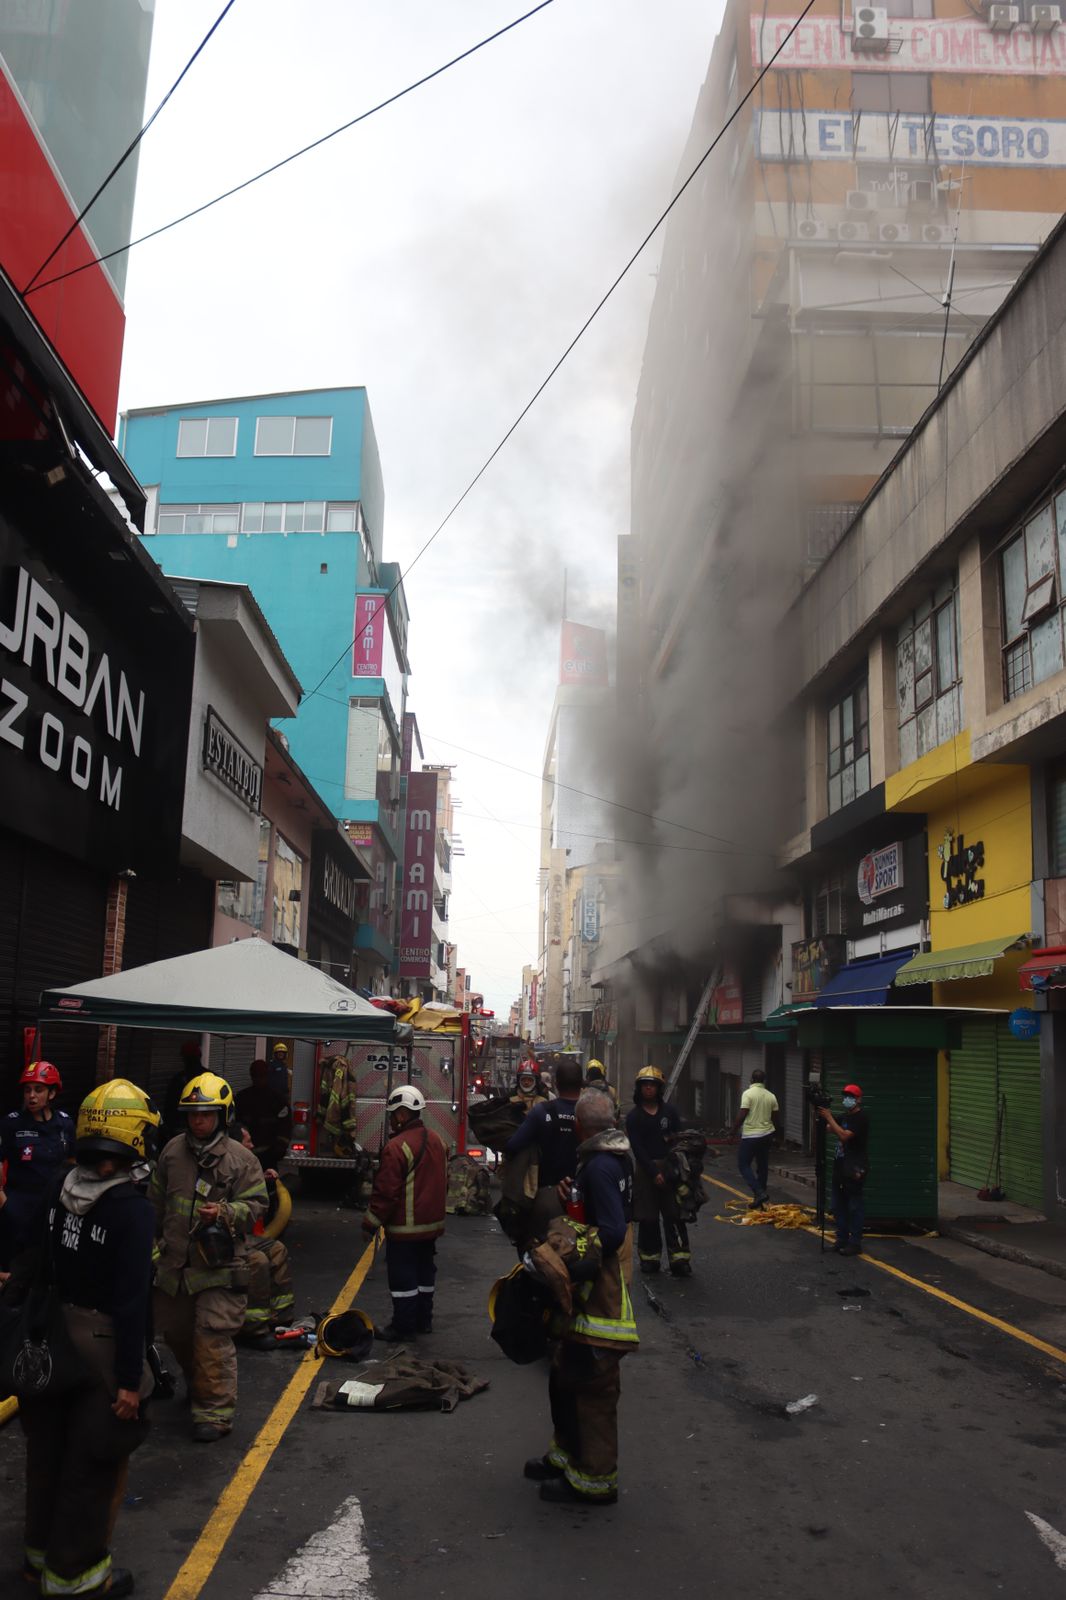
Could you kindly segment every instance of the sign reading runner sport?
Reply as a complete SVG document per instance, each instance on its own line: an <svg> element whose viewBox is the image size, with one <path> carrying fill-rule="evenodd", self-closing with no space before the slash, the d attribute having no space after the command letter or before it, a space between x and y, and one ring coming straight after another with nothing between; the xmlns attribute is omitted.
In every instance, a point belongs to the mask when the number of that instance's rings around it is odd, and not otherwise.
<svg viewBox="0 0 1066 1600"><path fill-rule="evenodd" d="M411 773L408 780L399 961L399 977L429 978L433 964L432 901L436 839L437 779L434 773Z"/></svg>

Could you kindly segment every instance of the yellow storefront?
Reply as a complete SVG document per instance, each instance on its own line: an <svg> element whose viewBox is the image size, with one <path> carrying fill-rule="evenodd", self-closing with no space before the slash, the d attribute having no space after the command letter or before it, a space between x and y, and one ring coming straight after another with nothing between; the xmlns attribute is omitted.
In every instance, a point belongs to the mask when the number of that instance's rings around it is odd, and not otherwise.
<svg viewBox="0 0 1066 1600"><path fill-rule="evenodd" d="M896 987L931 982L933 1002L958 1013L958 1043L940 1059L938 1099L940 1174L976 1189L999 1180L1010 1199L1039 1208L1042 1196L1039 1039L1021 1040L1012 1035L1006 1018L1022 1003L1017 971L1030 949L1032 858L1030 774L1026 765L973 765L969 755L969 735L964 733L886 781L886 809L925 812L927 821L930 927L930 949L899 970Z"/></svg>

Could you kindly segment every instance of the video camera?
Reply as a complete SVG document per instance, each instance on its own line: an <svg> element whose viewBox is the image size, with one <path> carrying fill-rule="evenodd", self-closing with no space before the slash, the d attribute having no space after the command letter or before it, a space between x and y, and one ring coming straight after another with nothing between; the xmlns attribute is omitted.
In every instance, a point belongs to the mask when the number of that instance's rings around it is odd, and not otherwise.
<svg viewBox="0 0 1066 1600"><path fill-rule="evenodd" d="M815 1111L831 1106L831 1096L819 1081L811 1081L806 1085L805 1092L808 1103Z"/></svg>

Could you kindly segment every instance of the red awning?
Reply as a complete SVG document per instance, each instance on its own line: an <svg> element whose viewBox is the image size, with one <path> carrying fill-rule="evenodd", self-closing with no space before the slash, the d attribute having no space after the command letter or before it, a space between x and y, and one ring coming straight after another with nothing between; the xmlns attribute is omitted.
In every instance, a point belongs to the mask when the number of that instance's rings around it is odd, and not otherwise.
<svg viewBox="0 0 1066 1600"><path fill-rule="evenodd" d="M1040 991L1049 988L1066 988L1066 946L1035 949L1028 960L1020 966L1018 973L1021 990Z"/></svg>

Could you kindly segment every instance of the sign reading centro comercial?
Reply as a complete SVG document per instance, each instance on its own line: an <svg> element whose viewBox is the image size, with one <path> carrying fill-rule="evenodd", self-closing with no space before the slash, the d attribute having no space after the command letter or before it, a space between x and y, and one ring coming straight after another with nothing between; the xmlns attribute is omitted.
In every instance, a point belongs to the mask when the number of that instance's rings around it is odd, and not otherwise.
<svg viewBox="0 0 1066 1600"><path fill-rule="evenodd" d="M803 112L771 111L756 113L756 145L761 159L771 161L906 161L910 163L952 162L989 167L1066 167L1066 120L1023 120L992 116L967 116L827 111L812 109Z"/></svg>
<svg viewBox="0 0 1066 1600"><path fill-rule="evenodd" d="M796 26L795 17L761 16L751 19L752 53L756 68L772 60L776 70L817 69L887 72L933 72L1055 76L1066 73L1066 39L1059 29L1038 33L1024 26L1006 32L992 32L984 18L974 16L937 19L890 18L888 24L889 45L885 51L853 51L851 34L843 31L837 18L809 16Z"/></svg>
<svg viewBox="0 0 1066 1600"><path fill-rule="evenodd" d="M400 931L399 977L429 978L433 965L432 900L436 841L437 781L434 773L411 773L408 778L407 805Z"/></svg>

